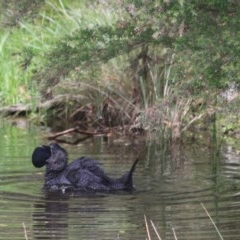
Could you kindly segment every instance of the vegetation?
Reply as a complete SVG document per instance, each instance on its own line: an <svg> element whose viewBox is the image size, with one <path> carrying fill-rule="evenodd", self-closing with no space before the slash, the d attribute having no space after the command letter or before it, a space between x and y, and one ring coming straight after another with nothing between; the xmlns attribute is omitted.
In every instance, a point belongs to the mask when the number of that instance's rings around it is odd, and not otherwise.
<svg viewBox="0 0 240 240"><path fill-rule="evenodd" d="M67 119L75 118L79 121L84 119L94 127L110 127L130 125L133 131L140 129L161 130L167 137L178 139L182 133L200 119L204 118L209 120L220 91L228 87L232 83L238 85L240 73L239 58L240 54L239 33L240 14L238 1L222 0L211 0L206 2L199 0L189 1L185 0L137 1L71 1L57 0L35 1L21 0L1 1L0 15L1 23L0 55L1 77L0 90L0 104L4 105L33 103L35 105L42 101L54 99L58 96L65 96L64 101L48 111L40 113L46 116L44 120L46 124L51 116Z"/></svg>
<svg viewBox="0 0 240 240"><path fill-rule="evenodd" d="M146 239L149 240L153 239L151 237L150 225L152 227L153 231L157 237L158 240L161 240L160 234L155 225L151 219L149 221L146 216L145 214L144 217L145 225L146 229L147 237ZM205 206L202 202L200 203L203 209L209 218L217 233L219 237L219 239L223 240L224 239L218 228L212 218ZM172 227L172 231L175 239L177 240L177 236L174 227ZM150 221L151 225L149 223Z"/></svg>

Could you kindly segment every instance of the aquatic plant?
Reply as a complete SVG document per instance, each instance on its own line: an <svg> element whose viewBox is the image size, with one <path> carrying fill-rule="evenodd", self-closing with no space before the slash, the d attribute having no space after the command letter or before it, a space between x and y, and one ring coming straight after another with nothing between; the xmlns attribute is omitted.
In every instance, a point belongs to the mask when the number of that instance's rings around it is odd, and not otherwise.
<svg viewBox="0 0 240 240"><path fill-rule="evenodd" d="M146 230L147 236L147 240L151 240L151 233L150 229L149 222L150 221L152 229L154 230L155 235L156 235L158 240L161 240L160 234L152 220L148 220L145 214L144 215L144 219ZM201 201L201 206L209 218L215 229L220 239L222 240L224 239L218 228L212 218L205 206ZM177 240L177 236L174 228L172 225L172 230L174 237L175 240Z"/></svg>

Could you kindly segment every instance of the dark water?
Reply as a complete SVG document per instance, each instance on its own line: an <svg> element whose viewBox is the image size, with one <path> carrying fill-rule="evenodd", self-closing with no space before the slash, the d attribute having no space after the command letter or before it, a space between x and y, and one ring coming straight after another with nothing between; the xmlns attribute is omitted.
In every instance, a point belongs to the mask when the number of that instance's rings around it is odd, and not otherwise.
<svg viewBox="0 0 240 240"><path fill-rule="evenodd" d="M31 153L36 146L48 143L45 139L41 137L41 130L36 128L27 126L23 128L1 123L0 130L0 239L131 239L147 239L144 217L146 215L152 240L157 238L150 221L151 219L162 239L221 239L214 226L201 204L205 207L221 234L223 239L240 239L240 157L237 153L239 149L233 149L225 144L220 147L211 141L211 137L203 143L190 143L176 146L163 144L160 140L150 141L111 140L105 143L101 138L92 139L76 146L62 145L68 150L70 161L82 155L89 155L101 161L104 165L104 169L112 176L119 176L128 169L136 157L141 158L133 179L138 190L131 194L74 194L68 195L48 193L41 190L44 176L44 169L35 169L30 162Z"/></svg>

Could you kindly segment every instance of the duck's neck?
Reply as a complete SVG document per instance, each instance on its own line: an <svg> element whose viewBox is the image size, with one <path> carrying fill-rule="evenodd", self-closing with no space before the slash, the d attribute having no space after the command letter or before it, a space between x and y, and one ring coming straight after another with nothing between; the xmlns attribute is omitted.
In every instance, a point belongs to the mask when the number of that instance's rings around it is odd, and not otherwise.
<svg viewBox="0 0 240 240"><path fill-rule="evenodd" d="M61 173L63 171L46 171L45 176L45 184L46 186L53 185L57 184L58 177Z"/></svg>

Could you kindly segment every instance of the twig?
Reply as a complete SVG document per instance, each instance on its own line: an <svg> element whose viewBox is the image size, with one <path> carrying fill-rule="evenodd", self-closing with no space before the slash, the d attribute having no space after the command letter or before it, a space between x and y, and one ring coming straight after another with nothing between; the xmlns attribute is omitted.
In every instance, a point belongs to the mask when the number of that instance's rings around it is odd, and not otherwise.
<svg viewBox="0 0 240 240"><path fill-rule="evenodd" d="M161 240L161 238L153 222L152 221L151 219L150 221L152 226L159 240Z"/></svg>
<svg viewBox="0 0 240 240"><path fill-rule="evenodd" d="M202 202L201 201L201 205L204 210L208 216L216 230L221 240L223 240L223 238L215 223L214 222L209 213Z"/></svg>
<svg viewBox="0 0 240 240"><path fill-rule="evenodd" d="M89 135L90 136L86 136L82 138L77 139L71 142L72 141L63 140L65 139L57 139L56 142L59 143L63 143L71 145L76 145L81 142L85 141L87 139L93 137ZM51 140L50 138L49 140Z"/></svg>
<svg viewBox="0 0 240 240"><path fill-rule="evenodd" d="M83 134L84 134L88 135L93 136L97 134L93 132L82 131L77 127L73 127L75 128L70 128L61 132L59 132L55 134L48 136L48 139L54 139L60 136L65 135L69 133L76 132Z"/></svg>
<svg viewBox="0 0 240 240"><path fill-rule="evenodd" d="M148 240L151 240L151 238L148 225L147 219L145 214L144 213L144 217L146 229L148 237Z"/></svg>
<svg viewBox="0 0 240 240"><path fill-rule="evenodd" d="M22 224L24 232L25 239L28 240L27 232L25 223L23 221Z"/></svg>

